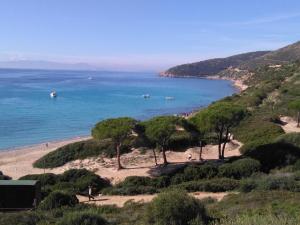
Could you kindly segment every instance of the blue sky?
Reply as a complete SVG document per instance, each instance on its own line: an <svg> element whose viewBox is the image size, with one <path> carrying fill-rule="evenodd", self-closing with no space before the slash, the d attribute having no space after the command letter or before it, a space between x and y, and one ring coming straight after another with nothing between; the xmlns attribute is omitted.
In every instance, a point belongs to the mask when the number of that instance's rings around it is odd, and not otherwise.
<svg viewBox="0 0 300 225"><path fill-rule="evenodd" d="M72 63L83 62L105 68L152 70L161 70L173 65L215 57L221 57L249 51L275 49L300 40L300 0L253 0L249 1L231 0L106 0L0 0L0 61L13 60L46 60Z"/></svg>

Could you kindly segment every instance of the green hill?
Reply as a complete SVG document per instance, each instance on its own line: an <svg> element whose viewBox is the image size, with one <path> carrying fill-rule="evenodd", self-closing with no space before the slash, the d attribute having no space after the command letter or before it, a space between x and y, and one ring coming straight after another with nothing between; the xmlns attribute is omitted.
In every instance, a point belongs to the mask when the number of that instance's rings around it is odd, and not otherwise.
<svg viewBox="0 0 300 225"><path fill-rule="evenodd" d="M173 67L161 74L164 76L193 76L202 77L215 75L219 75L225 77L240 76L241 73L237 73L231 69L233 68L237 68L240 70L252 71L259 67L269 65L280 65L295 61L300 59L300 42L296 42L296 43L289 45L274 51L260 51L241 54L232 56L225 58L221 58L211 59L193 63L184 64Z"/></svg>
<svg viewBox="0 0 300 225"><path fill-rule="evenodd" d="M248 69L253 69L258 67L261 66L267 65L284 64L295 61L300 59L300 41L293 44L284 47L277 50L273 51L244 63L241 66L241 68Z"/></svg>
<svg viewBox="0 0 300 225"><path fill-rule="evenodd" d="M219 58L206 60L198 62L180 65L171 68L164 72L163 75L168 76L200 76L198 77L206 76L215 75L229 67L236 67L252 59L265 55L269 51L256 51L258 52L253 52L241 54L236 55L225 58Z"/></svg>

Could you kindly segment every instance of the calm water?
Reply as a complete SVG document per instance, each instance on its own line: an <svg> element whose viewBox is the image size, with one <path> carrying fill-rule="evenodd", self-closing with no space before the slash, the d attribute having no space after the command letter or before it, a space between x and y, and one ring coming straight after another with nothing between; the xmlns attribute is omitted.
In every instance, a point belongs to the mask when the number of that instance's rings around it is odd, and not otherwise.
<svg viewBox="0 0 300 225"><path fill-rule="evenodd" d="M170 114L190 111L198 107L204 106L225 96L232 94L235 90L228 81L207 80L203 79L160 78L154 73L97 72L22 70L10 70L0 69L0 149L4 149L54 140L58 140L83 135L88 135L92 126L98 121L109 117L128 116L143 120L161 114ZM59 96L55 99L51 99L48 94L55 89ZM142 94L151 94L150 99L143 99ZM165 96L172 96L175 100L165 100ZM91 81L88 77L92 77Z"/></svg>

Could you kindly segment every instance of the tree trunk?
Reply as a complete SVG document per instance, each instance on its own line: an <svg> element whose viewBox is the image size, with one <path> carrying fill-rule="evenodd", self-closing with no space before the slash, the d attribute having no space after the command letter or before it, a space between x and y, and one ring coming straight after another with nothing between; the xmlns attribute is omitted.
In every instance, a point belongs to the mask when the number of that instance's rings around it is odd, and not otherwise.
<svg viewBox="0 0 300 225"><path fill-rule="evenodd" d="M219 133L218 148L219 159L222 159L222 148L223 134L223 128L222 128Z"/></svg>
<svg viewBox="0 0 300 225"><path fill-rule="evenodd" d="M120 170L125 168L121 165L120 156L120 149L122 144L118 144L116 148L117 152L116 150L117 156L117 163L118 165L117 170Z"/></svg>
<svg viewBox="0 0 300 225"><path fill-rule="evenodd" d="M202 145L202 141L200 141L200 149L199 156L199 160L202 161L202 153L203 149Z"/></svg>
<svg viewBox="0 0 300 225"><path fill-rule="evenodd" d="M300 111L298 111L297 118L297 127L300 127Z"/></svg>
<svg viewBox="0 0 300 225"><path fill-rule="evenodd" d="M166 165L168 164L166 156L165 149L166 148L162 147L163 160L163 164Z"/></svg>
<svg viewBox="0 0 300 225"><path fill-rule="evenodd" d="M155 149L153 149L152 148L155 161L155 165L157 166L158 165L157 161L156 152L155 154Z"/></svg>
<svg viewBox="0 0 300 225"><path fill-rule="evenodd" d="M228 141L228 138L229 130L227 127L226 131L225 140L222 147L222 156L221 156L223 160L225 158L224 155L226 145Z"/></svg>

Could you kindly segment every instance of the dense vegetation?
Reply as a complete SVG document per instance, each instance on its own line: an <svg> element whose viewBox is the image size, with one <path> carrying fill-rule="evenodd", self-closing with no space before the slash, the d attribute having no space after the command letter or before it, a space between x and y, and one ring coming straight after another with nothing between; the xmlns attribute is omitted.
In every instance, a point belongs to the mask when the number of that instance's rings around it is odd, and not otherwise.
<svg viewBox="0 0 300 225"><path fill-rule="evenodd" d="M62 174L57 175L49 173L43 174L33 174L24 176L19 179L22 180L39 180L43 187L43 196L45 197L50 193L54 191L63 191L68 193L79 194L87 195L88 186L92 185L94 192L97 192L105 188L110 186L110 182L91 172L85 169L72 169L67 171Z"/></svg>
<svg viewBox="0 0 300 225"><path fill-rule="evenodd" d="M193 63L185 64L177 66L171 68L166 71L166 75L181 76L200 76L198 77L204 76L215 75L229 67L236 67L249 60L254 59L267 53L269 52L265 51L259 51L257 52L253 52L242 54L232 56L225 58L220 58L207 60Z"/></svg>
<svg viewBox="0 0 300 225"><path fill-rule="evenodd" d="M295 43L287 46L274 51L262 51L246 53L232 56L224 58L218 58L180 65L171 68L166 71L164 75L181 76L193 76L200 77L214 75L218 75L227 77L231 77L235 75L244 75L246 71L252 71L267 65L278 65L287 64L295 61L300 59L300 53L299 49L300 41ZM228 68L238 68L237 72Z"/></svg>
<svg viewBox="0 0 300 225"><path fill-rule="evenodd" d="M169 174L155 177L128 177L123 181L113 186L106 180L86 170L71 170L59 175L50 174L26 176L20 179L39 179L43 186L43 202L36 211L7 214L0 214L0 225L5 224L29 225L108 224L134 225L149 224L229 225L237 224L246 225L259 224L263 225L276 224L300 225L300 133L285 134L281 127L284 123L280 119L282 115L297 118L297 114L292 103L300 99L300 63L297 62L273 68L265 66L256 69L248 81L249 87L246 91L223 99L202 110L189 120L172 116L162 116L141 122L126 118L105 121L96 125L92 135L97 139L68 145L47 155L34 164L39 167L53 167L62 165L71 160L101 155L116 156L128 151L133 147L145 147L146 151L157 148L163 152L169 149L178 150L197 145L200 141L211 144L220 144L220 160L212 160L190 163ZM87 188L91 183L94 188L94 193L126 195L148 194L159 193L151 203L139 203L127 202L124 207L106 206L98 207L78 203L74 194L86 194ZM241 156L228 158L222 154L222 148L229 140L229 133L234 134L234 138L242 142ZM185 193L198 191L215 192L233 192L219 202L209 199L199 201ZM127 148L117 150L118 145Z"/></svg>

